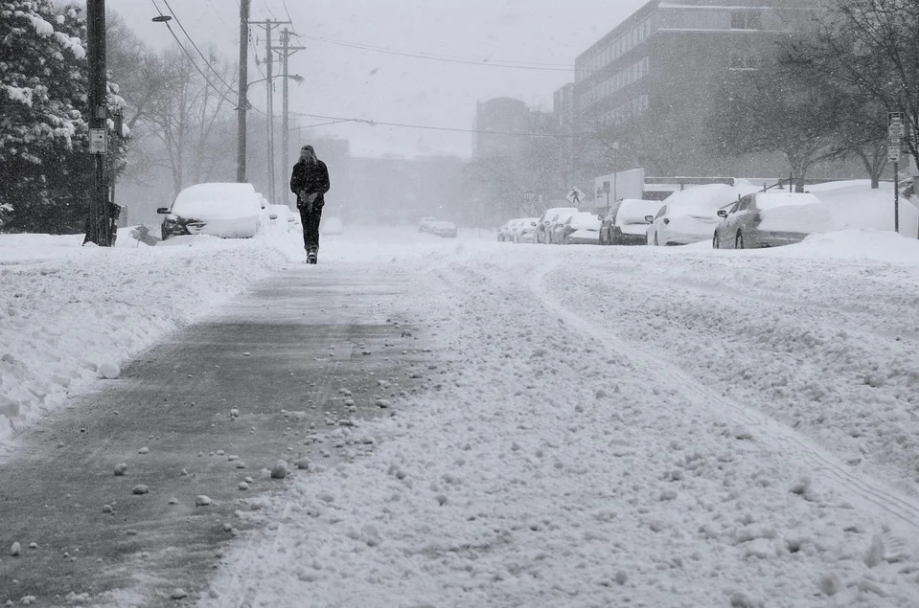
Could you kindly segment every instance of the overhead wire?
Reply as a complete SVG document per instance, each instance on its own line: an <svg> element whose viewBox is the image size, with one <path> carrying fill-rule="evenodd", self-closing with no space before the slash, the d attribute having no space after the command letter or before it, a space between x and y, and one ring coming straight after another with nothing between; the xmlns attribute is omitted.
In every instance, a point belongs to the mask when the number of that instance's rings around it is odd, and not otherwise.
<svg viewBox="0 0 919 608"><path fill-rule="evenodd" d="M168 30L190 62L196 70L210 87L214 89L223 100L235 106L236 102L226 96L226 94L217 87L200 68L172 28L168 21L163 21ZM203 55L193 40L181 24L178 18L172 10L167 1L163 0L172 15L180 26L185 35L211 70L219 76L215 69ZM159 14L164 17L166 16L155 0L150 0ZM265 112L249 103L249 108L267 117ZM228 88L229 92L238 93L234 88L226 83L221 76L221 82Z"/></svg>
<svg viewBox="0 0 919 608"><path fill-rule="evenodd" d="M497 60L481 60L437 55L428 53L405 51L383 47L313 36L302 36L306 39L360 50L364 50L399 56L428 60L471 65L512 69L523 69L545 71L573 72L575 67L570 65L529 62L516 62Z"/></svg>
<svg viewBox="0 0 919 608"><path fill-rule="evenodd" d="M169 4L168 0L162 0L179 26L183 33L190 42L195 50L205 63L205 64L229 90L230 92L237 93L233 86L226 82L222 75L214 68L210 61L203 53L185 29L178 16Z"/></svg>
<svg viewBox="0 0 919 608"><path fill-rule="evenodd" d="M188 50L175 33L167 21L164 22L168 30L184 53L188 58L190 62L209 86L213 88L223 99L229 103L234 103L233 101L226 97L225 93L220 90L213 82L211 82L206 73L202 71L188 51ZM166 16L160 9L155 0L151 0L151 1L161 16Z"/></svg>
<svg viewBox="0 0 919 608"><path fill-rule="evenodd" d="M352 118L312 114L291 111L290 114L296 116L326 120L331 122L304 126L309 127L314 127L347 122L362 123L371 126L383 126L452 132L479 134L561 139L584 139L596 136L588 133L556 134L544 134L528 132L510 131L499 131L435 126L404 123L385 122L368 119Z"/></svg>

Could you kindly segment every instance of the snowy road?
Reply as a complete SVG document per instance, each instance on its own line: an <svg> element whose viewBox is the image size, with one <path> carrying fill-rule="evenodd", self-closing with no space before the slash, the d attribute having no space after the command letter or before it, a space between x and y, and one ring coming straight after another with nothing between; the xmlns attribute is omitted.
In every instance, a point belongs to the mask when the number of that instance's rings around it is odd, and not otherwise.
<svg viewBox="0 0 919 608"><path fill-rule="evenodd" d="M391 338L384 361L399 362L406 341L435 345L441 359L411 373L418 390L393 392L395 377L372 378L388 390L387 417L317 428L308 448L312 465L270 494L237 503L238 536L212 575L189 586L198 606L407 606L602 606L774 608L918 608L919 591L919 243L874 232L838 233L774 251L719 252L698 248L512 246L467 236L454 241L399 230L352 233L326 242L316 278L334 286L362 273L379 285L379 297L347 300L323 312L332 318L372 316L410 329ZM68 274L40 255L40 264L12 266L21 294L5 304L33 314L14 316L31 368L3 378L23 394L38 393L17 378L42 377L41 356L61 376L68 360L39 347L61 331L53 311L72 302ZM145 294L162 279L143 270L157 256L168 256L183 282L200 276L202 286L221 284L231 263L256 276L271 264L272 254L248 255L246 245L212 243L202 251L124 253L118 262L134 274L130 289ZM192 311L198 291L153 292L145 310ZM99 606L145 605L151 598L131 589L90 598ZM329 385L330 394L355 393L369 379L342 376ZM288 256L302 255L294 237L271 242ZM373 450L349 450L348 438L367 438ZM342 447L345 461L326 460L329 445ZM30 276L47 290L40 299L28 291ZM147 328L140 315L119 332ZM284 384L273 380L272 394L286 395ZM156 598L168 597L169 588L155 588ZM270 397L261 407L277 410Z"/></svg>
<svg viewBox="0 0 919 608"><path fill-rule="evenodd" d="M368 459L300 480L263 515L273 528L227 559L204 606L292 605L307 596L318 606L919 606L917 462L919 363L917 358L919 274L915 265L876 261L815 250L728 253L689 249L533 247L469 242L439 245L409 262L417 282L406 305L409 321L423 332L445 336L460 358L444 374L438 390L399 404L400 416L365 428L380 440Z"/></svg>

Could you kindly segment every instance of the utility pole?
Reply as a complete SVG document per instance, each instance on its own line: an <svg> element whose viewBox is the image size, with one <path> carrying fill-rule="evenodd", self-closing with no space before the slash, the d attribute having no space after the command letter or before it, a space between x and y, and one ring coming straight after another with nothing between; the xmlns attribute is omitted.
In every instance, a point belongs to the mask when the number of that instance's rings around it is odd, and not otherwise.
<svg viewBox="0 0 919 608"><path fill-rule="evenodd" d="M269 198L272 204L277 204L275 190L276 184L275 161L274 123L273 106L273 64L272 41L272 31L270 19L268 20L266 30L267 60L267 80L266 85L268 116L267 126L268 154Z"/></svg>
<svg viewBox="0 0 919 608"><path fill-rule="evenodd" d="M238 105L237 146L237 182L243 183L247 181L246 175L247 119L248 101L247 97L248 87L248 44L250 0L240 0L240 26L239 59Z"/></svg>
<svg viewBox="0 0 919 608"><path fill-rule="evenodd" d="M283 74L282 75L283 82L282 125L282 167L284 171L290 170L288 155L289 151L289 66L289 57L297 51L306 49L303 47L291 47L289 43L290 39L291 31L286 28L282 31L282 47L279 49L282 55ZM282 190L286 193L284 199L289 204L290 195L284 187L282 181Z"/></svg>
<svg viewBox="0 0 919 608"><path fill-rule="evenodd" d="M273 101L273 61L272 30L280 26L290 24L290 21L275 21L268 19L261 22L250 22L250 24L257 25L264 28L266 33L267 67L266 85L267 89L267 120L266 131L268 146L268 163L269 199L273 205L276 201L276 184L274 130Z"/></svg>
<svg viewBox="0 0 919 608"><path fill-rule="evenodd" d="M83 243L91 241L98 246L112 246L112 228L110 218L108 175L106 156L108 149L107 108L106 103L107 97L105 0L87 0L87 15L88 83L90 150L93 157L93 186L89 204L86 236Z"/></svg>

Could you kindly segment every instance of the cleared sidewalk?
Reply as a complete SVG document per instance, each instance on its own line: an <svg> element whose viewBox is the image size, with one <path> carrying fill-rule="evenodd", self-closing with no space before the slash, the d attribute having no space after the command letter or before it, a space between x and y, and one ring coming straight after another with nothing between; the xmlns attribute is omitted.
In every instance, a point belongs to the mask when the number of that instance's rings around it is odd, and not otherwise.
<svg viewBox="0 0 919 608"><path fill-rule="evenodd" d="M330 445L320 434L370 416L386 415L389 404L422 385L428 360L438 356L400 322L391 297L409 289L408 278L354 266L297 266L263 281L206 320L178 331L125 367L119 380L105 381L23 435L16 456L0 468L0 605L34 596L36 605L63 605L75 601L94 603L102 592L120 592L126 605L176 605L170 596L178 587L193 598L242 524L233 511L252 508L252 494L281 490L286 482L266 475L279 459L287 460L291 476L309 474L295 467L303 456L327 465L373 447L366 445ZM125 475L114 475L117 464L127 464ZM19 543L19 556L10 555L13 543Z"/></svg>

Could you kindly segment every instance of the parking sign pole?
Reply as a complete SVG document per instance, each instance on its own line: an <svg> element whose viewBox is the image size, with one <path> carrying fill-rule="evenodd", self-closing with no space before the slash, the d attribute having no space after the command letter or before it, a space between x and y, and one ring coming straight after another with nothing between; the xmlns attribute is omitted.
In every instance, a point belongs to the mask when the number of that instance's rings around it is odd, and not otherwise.
<svg viewBox="0 0 919 608"><path fill-rule="evenodd" d="M888 160L893 162L894 166L894 223L895 233L899 234L899 163L901 152L901 142L903 135L903 128L904 112L888 112Z"/></svg>

